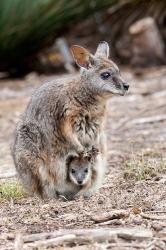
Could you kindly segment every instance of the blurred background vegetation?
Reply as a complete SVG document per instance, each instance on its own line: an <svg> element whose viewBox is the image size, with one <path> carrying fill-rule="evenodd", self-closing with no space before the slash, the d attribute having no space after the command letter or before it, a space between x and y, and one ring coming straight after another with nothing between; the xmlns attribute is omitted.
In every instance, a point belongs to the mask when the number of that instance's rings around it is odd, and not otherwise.
<svg viewBox="0 0 166 250"><path fill-rule="evenodd" d="M143 17L150 16L154 18L160 30L163 41L166 41L166 33L165 29L166 23L166 0L151 0L147 1L137 0L89 0L13 0L0 0L0 72L9 72L12 76L25 74L32 70L43 71L41 60L45 54L49 57L50 53L54 53L54 56L50 56L56 61L61 57L56 56L54 52L44 52L55 43L55 39L59 37L65 37L69 45L76 42L82 45L94 48L97 43L101 40L106 40L112 44L112 53L122 63L129 63L129 53L124 53L124 50L129 51L130 44L130 40L127 36L128 30L131 24Z"/></svg>

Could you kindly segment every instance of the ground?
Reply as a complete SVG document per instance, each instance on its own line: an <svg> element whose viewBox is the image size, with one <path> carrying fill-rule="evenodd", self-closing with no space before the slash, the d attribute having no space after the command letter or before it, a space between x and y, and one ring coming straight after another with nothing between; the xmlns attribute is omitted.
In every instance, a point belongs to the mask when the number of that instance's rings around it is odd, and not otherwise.
<svg viewBox="0 0 166 250"><path fill-rule="evenodd" d="M0 183L1 192L0 197L0 249L14 249L14 244L13 237L8 235L27 234L53 231L59 229L96 228L146 228L152 230L153 238L145 244L145 248L138 245L134 247L130 241L131 245L122 247L114 246L110 249L166 249L166 234L165 230L166 224L165 216L166 210L166 135L166 68L161 67L142 70L132 70L128 68L122 69L122 75L127 79L130 84L130 92L125 96L113 97L109 102L108 106L107 133L108 138L109 158L108 170L105 181L102 188L89 199L80 198L72 201L56 200L52 200L42 201L37 198L28 196L20 197L23 194L18 189L15 179L2 179ZM25 108L30 96L34 89L45 81L59 76L39 76L34 73L32 73L22 80L1 80L0 87L0 175L15 172L10 152L10 146L14 129L17 121ZM103 223L96 223L93 218L94 215L112 211L114 209L123 209L129 212L129 216L119 219L113 219ZM103 246L92 243L87 246L74 247L73 249L107 249ZM155 218L144 218L143 214L154 215ZM9 190L13 184L17 192ZM160 238L158 235L163 232L165 238ZM2 188L6 185L6 191ZM146 248L146 244L152 248ZM66 246L62 249L68 249Z"/></svg>

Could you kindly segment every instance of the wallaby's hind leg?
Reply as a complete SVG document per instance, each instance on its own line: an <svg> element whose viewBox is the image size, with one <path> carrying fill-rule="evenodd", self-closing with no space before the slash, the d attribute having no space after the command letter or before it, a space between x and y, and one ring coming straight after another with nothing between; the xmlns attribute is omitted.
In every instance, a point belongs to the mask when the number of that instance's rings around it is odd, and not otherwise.
<svg viewBox="0 0 166 250"><path fill-rule="evenodd" d="M28 192L32 194L36 194L41 198L43 199L48 198L55 198L56 194L55 187L54 187L50 184L49 179L47 181L47 169L45 165L43 160L42 155L40 157L36 150L35 152L34 146L32 151L28 151L25 147L21 147L21 151L20 148L21 142L17 145L19 145L19 148L15 147L13 155L14 155L14 160L17 172L23 185ZM44 169L44 178L41 177L43 177L41 169ZM28 146L29 148L30 143L29 141Z"/></svg>
<svg viewBox="0 0 166 250"><path fill-rule="evenodd" d="M56 193L55 188L53 188L50 184L48 180L43 181L41 177L40 170L41 166L43 166L43 161L40 159L33 159L32 161L32 156L30 161L29 162L30 157L26 158L21 157L17 168L18 170L19 175L24 187L32 194L34 195L34 193L38 196L43 199L51 198L55 198L56 197ZM19 167L19 165L21 165L20 168Z"/></svg>
<svg viewBox="0 0 166 250"><path fill-rule="evenodd" d="M38 170L40 162L40 161L36 159L32 159L33 157L26 154L27 155L25 155L18 157L16 167L18 174L24 187L30 194L34 194L34 193L41 197L43 197L43 189L42 184L38 175Z"/></svg>
<svg viewBox="0 0 166 250"><path fill-rule="evenodd" d="M44 148L45 142L44 138L37 125L30 123L26 124L20 124L18 128L17 127L17 132L14 143L12 148L12 152L15 165L16 169L24 187L29 191L34 194L35 193L42 197L43 197L43 184L41 181L39 174L39 169L40 167L43 163L43 157L45 150Z"/></svg>

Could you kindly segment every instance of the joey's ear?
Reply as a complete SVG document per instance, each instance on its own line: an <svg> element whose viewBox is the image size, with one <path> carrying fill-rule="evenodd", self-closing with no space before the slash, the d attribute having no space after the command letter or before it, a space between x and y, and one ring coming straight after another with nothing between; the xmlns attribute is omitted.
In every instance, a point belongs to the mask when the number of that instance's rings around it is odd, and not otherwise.
<svg viewBox="0 0 166 250"><path fill-rule="evenodd" d="M88 50L80 46L74 45L71 48L71 49L75 62L79 65L77 66L83 67L87 69L91 67L93 63L93 57L89 52Z"/></svg>
<svg viewBox="0 0 166 250"><path fill-rule="evenodd" d="M75 157L73 155L69 155L66 160L66 166L69 166L72 161L73 161Z"/></svg>
<svg viewBox="0 0 166 250"><path fill-rule="evenodd" d="M107 42L103 41L101 42L100 42L98 46L96 51L95 56L100 56L98 55L108 58L109 56L109 46Z"/></svg>
<svg viewBox="0 0 166 250"><path fill-rule="evenodd" d="M66 166L69 166L73 160L77 159L79 156L78 154L71 154L73 155L68 155L66 159Z"/></svg>

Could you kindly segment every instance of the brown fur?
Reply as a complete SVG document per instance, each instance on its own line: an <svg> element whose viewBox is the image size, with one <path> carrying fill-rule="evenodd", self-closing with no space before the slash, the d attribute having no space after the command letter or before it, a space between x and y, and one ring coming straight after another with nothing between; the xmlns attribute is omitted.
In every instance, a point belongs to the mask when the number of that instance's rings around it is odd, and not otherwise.
<svg viewBox="0 0 166 250"><path fill-rule="evenodd" d="M118 94L123 95L126 91L124 88L124 83L120 75L117 67L112 61L107 59L108 55L108 45L105 43L100 43L94 56L89 53L86 49L78 46L79 50L72 48L72 52L78 64L82 67L80 76L54 81L44 84L35 91L26 109L17 126L12 151L16 169L25 187L32 192L36 192L43 197L56 197L56 192L62 192L70 191L66 181L66 159L69 154L76 153L78 154L83 153L92 147L93 145L99 148L101 152L101 157L96 164L96 171L102 178L98 178L98 182L102 182L106 161L106 147L105 136L103 130L105 121L106 105L107 100L114 94ZM101 79L101 68L112 72L109 80L105 81ZM98 188L100 185L98 184L94 187Z"/></svg>

